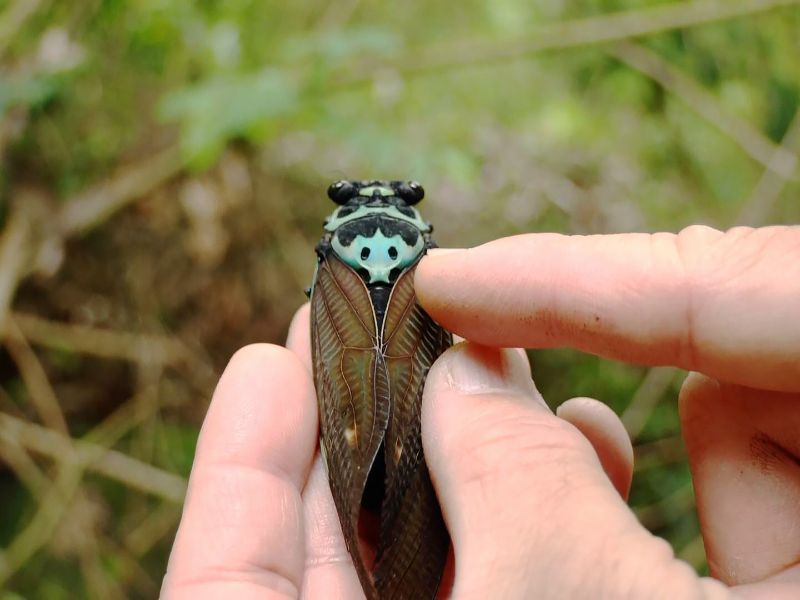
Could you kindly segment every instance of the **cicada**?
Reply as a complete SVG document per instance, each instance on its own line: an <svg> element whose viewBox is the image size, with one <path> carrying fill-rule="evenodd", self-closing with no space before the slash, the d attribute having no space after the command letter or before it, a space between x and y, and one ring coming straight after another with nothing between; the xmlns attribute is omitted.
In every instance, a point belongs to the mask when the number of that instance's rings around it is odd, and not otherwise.
<svg viewBox="0 0 800 600"><path fill-rule="evenodd" d="M423 383L434 360L452 344L452 336L432 319L415 300L414 275L419 259L433 246L431 225L423 220L415 206L425 196L422 186L414 181L340 181L329 186L328 197L339 205L324 223L324 234L316 249L318 263L311 289L311 341L314 377L319 404L321 450L346 544L368 599L422 599L435 597L444 568L450 541L424 459L420 428L420 412ZM367 519L378 512L374 562L363 555L359 546L359 517Z"/></svg>

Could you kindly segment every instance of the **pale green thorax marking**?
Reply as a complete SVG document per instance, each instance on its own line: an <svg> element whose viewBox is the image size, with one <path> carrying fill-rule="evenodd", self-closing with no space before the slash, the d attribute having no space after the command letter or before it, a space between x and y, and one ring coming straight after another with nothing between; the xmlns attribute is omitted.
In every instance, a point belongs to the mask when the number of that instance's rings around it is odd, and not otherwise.
<svg viewBox="0 0 800 600"><path fill-rule="evenodd" d="M390 274L393 268L404 269L415 262L424 249L423 236L419 236L415 245L411 246L405 243L399 234L388 238L378 229L372 237L357 236L349 246L344 246L339 242L338 237L334 236L331 243L336 254L341 257L344 262L354 269L366 269L369 275L369 283L390 283Z"/></svg>
<svg viewBox="0 0 800 600"><path fill-rule="evenodd" d="M379 196L394 196L396 192L390 188L382 186L374 185L375 186L364 187L359 190L359 196L366 196L370 197L373 196L376 191Z"/></svg>

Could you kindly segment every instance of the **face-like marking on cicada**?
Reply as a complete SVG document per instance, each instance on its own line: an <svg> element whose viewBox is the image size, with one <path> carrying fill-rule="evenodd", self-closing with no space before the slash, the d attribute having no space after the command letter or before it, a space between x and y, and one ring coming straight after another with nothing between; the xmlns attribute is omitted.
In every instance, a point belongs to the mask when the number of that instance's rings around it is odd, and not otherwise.
<svg viewBox="0 0 800 600"><path fill-rule="evenodd" d="M424 236L431 231L430 225L424 221L418 211L397 196L397 192L389 185L382 182L371 182L364 187L353 187L357 192L349 202L336 210L326 222L325 230L331 233L330 242L338 257L363 276L368 284L382 283L390 284L402 270L415 263L423 253L425 246Z"/></svg>
<svg viewBox="0 0 800 600"><path fill-rule="evenodd" d="M412 277L419 259L432 244L430 227L414 207L424 196L424 190L416 182L384 181L340 181L329 187L328 196L339 206L325 222L325 233L317 248L318 264L311 290L312 354L320 412L321 448L345 540L368 598L434 598L449 547L449 539L423 457L420 430L420 408L423 383L432 363L451 343L451 335L434 322L416 302ZM381 511L374 568L369 569L359 551L358 520L361 509Z"/></svg>

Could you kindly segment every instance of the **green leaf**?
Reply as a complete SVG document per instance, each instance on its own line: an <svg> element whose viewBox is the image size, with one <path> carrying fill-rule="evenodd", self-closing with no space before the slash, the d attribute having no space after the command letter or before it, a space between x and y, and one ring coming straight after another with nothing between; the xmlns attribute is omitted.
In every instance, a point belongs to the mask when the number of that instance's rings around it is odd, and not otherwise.
<svg viewBox="0 0 800 600"><path fill-rule="evenodd" d="M267 69L256 73L214 76L202 83L169 94L162 100L158 114L163 120L180 122L182 132L182 147L191 165L199 170L208 167L216 160L230 140L240 138L255 142L261 142L270 137L278 128L279 121L291 117L298 108L298 93L297 84L283 73L273 69Z"/></svg>
<svg viewBox="0 0 800 600"><path fill-rule="evenodd" d="M0 75L0 119L4 115L5 111L14 106L22 106L30 108L40 106L53 97L57 90L57 86L53 77L37 75L7 76Z"/></svg>

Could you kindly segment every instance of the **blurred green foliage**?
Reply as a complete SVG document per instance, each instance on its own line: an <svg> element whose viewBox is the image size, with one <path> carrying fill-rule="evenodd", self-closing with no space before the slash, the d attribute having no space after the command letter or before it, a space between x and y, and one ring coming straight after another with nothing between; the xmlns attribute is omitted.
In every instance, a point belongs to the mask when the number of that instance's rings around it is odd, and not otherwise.
<svg viewBox="0 0 800 600"><path fill-rule="evenodd" d="M797 123L800 89L800 10L794 5L674 29L650 0L583 0L571 3L512 0L452 3L436 0L387 5L356 0L287 2L240 0L83 0L72 2L0 0L0 200L4 207L22 190L37 189L54 215L89 186L113 180L124 165L135 165L165 148L179 147L183 173L138 195L133 207L101 217L92 229L68 241L50 271L23 283L13 307L52 320L110 329L170 335L191 347L218 372L234 348L251 341L280 341L314 267L312 248L329 207L323 189L338 177L416 178L425 184L428 200L421 206L444 246L469 246L504 235L536 230L584 234L623 231L674 231L694 222L726 227L744 220L796 223L800 216L798 171L777 176L764 165ZM0 598L152 597L158 590L179 509L92 474L82 483L83 504L96 510L83 534L97 539L91 552L54 534L9 580ZM553 405L578 394L596 396L623 414L638 396L648 408L635 441L652 464L637 473L631 500L642 520L702 570L688 469L680 454L667 456L656 443L680 435L675 403L681 375L675 372L649 388L646 370L564 350L533 352L534 374L541 391ZM74 434L84 434L145 385L156 385L156 412L120 438L115 449L186 477L212 381L184 368L158 369L87 356L66 346L39 355ZM554 24L617 12L638 11L631 21L651 28L636 40L588 44L552 33ZM31 520L39 505L12 470L0 471L0 547L5 547ZM35 420L26 385L10 356L2 356L3 409ZM598 20L584 28L600 36L612 33ZM539 51L524 44L537 38L557 40ZM56 471L46 460L36 459L50 477Z"/></svg>

